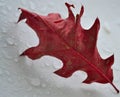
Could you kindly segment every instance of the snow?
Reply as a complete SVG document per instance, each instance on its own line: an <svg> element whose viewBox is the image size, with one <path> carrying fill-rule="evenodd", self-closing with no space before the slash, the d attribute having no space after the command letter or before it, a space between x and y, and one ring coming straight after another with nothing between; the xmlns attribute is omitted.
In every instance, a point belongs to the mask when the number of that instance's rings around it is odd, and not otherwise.
<svg viewBox="0 0 120 97"><path fill-rule="evenodd" d="M80 71L76 72L68 79L62 78L52 73L63 65L60 59L48 56L45 56L40 59L33 61L26 57L21 57L19 56L23 51L29 47L34 46L38 44L38 39L34 31L25 24L24 21L18 24L16 23L20 13L18 9L19 7L27 9L41 14L46 15L51 12L57 12L61 13L61 14L64 19L67 15L67 10L64 4L66 2L73 3L77 7L73 10L75 14L79 12L79 9L83 4L85 8L85 12L82 18L82 27L89 28L92 24L97 16L100 20L101 24L101 28L99 33L98 42L98 48L100 53L103 58L107 57L114 53L115 57L115 61L112 67L114 72L114 83L120 90L120 65L119 67L120 61L120 44L119 46L120 40L119 38L120 34L120 11L119 13L120 5L120 0L50 0L33 0L19 0L0 0L0 57L0 97L120 97L120 94L116 94L113 88L110 84L102 84L96 83L88 84L83 84L81 83L87 76L85 72Z"/></svg>

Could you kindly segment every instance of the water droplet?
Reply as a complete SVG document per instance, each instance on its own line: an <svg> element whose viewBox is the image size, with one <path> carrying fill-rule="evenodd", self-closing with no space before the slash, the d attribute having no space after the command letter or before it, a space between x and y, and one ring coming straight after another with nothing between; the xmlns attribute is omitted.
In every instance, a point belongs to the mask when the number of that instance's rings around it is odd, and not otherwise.
<svg viewBox="0 0 120 97"><path fill-rule="evenodd" d="M39 86L40 84L40 79L34 78L36 79L30 79L30 83L34 86Z"/></svg>
<svg viewBox="0 0 120 97"><path fill-rule="evenodd" d="M46 84L44 83L41 85L44 89L46 86Z"/></svg>
<svg viewBox="0 0 120 97"><path fill-rule="evenodd" d="M14 40L11 38L7 38L7 40L6 40L9 46L10 45L14 45Z"/></svg>
<svg viewBox="0 0 120 97"><path fill-rule="evenodd" d="M5 72L9 77L10 73L9 71L5 71Z"/></svg>
<svg viewBox="0 0 120 97"><path fill-rule="evenodd" d="M29 2L30 4L30 8L34 10L36 7L34 3L33 2Z"/></svg>
<svg viewBox="0 0 120 97"><path fill-rule="evenodd" d="M104 24L104 29L107 33L111 33L109 24L107 23Z"/></svg>
<svg viewBox="0 0 120 97"><path fill-rule="evenodd" d="M49 63L45 63L46 66L50 66L50 64Z"/></svg>
<svg viewBox="0 0 120 97"><path fill-rule="evenodd" d="M26 45L27 47L31 47L31 46L28 42Z"/></svg>
<svg viewBox="0 0 120 97"><path fill-rule="evenodd" d="M18 62L18 58L15 58L14 61L17 62Z"/></svg>
<svg viewBox="0 0 120 97"><path fill-rule="evenodd" d="M109 55L113 53L108 49L103 49L104 53L107 55Z"/></svg>
<svg viewBox="0 0 120 97"><path fill-rule="evenodd" d="M56 64L53 64L54 68L57 69L61 68L61 66Z"/></svg>

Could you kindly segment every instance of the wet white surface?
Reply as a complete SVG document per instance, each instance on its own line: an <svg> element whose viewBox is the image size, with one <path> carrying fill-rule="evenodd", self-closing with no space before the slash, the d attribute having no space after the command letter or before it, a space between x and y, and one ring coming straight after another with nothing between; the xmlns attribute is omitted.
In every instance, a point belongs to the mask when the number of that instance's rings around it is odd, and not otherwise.
<svg viewBox="0 0 120 97"><path fill-rule="evenodd" d="M34 31L25 24L24 21L18 24L16 22L19 16L20 12L18 9L19 7L28 9L28 10L36 12L43 15L46 15L51 12L59 12L63 18L67 17L67 10L64 4L66 2L74 4L76 8L73 10L75 14L78 13L81 6L83 4L85 8L85 12L82 18L82 23L83 27L88 28L92 25L96 17L100 18L101 26L98 38L98 48L102 57L105 58L109 56L114 53L115 57L115 61L112 67L114 72L114 84L120 89L120 51L120 10L120 0L33 0L0 0L0 97L120 97L120 94L116 94L113 88L110 84L104 84L95 83L87 85L80 83L87 77L86 73L80 71L76 72L68 79L62 78L54 74L53 72L62 66L62 62L60 60L53 57L46 56L40 59L33 61L26 57L18 57L22 52L29 47L34 46L38 44L38 39Z"/></svg>

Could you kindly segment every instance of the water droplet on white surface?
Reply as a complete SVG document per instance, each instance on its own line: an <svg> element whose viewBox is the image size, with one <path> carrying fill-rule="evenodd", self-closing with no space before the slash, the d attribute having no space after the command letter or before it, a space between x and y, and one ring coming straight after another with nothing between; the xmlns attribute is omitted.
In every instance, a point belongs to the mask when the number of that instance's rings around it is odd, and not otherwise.
<svg viewBox="0 0 120 97"><path fill-rule="evenodd" d="M18 58L15 58L14 61L17 62L18 62Z"/></svg>
<svg viewBox="0 0 120 97"><path fill-rule="evenodd" d="M40 84L40 79L34 78L36 79L30 79L30 83L34 86L39 86Z"/></svg>
<svg viewBox="0 0 120 97"><path fill-rule="evenodd" d="M35 9L36 7L34 3L32 2L28 2L30 3L30 7L31 9Z"/></svg>
<svg viewBox="0 0 120 97"><path fill-rule="evenodd" d="M49 63L45 63L46 66L50 66L50 64Z"/></svg>
<svg viewBox="0 0 120 97"><path fill-rule="evenodd" d="M54 61L52 62L52 66L54 69L58 69L62 68L63 64L62 61Z"/></svg>
<svg viewBox="0 0 120 97"><path fill-rule="evenodd" d="M9 71L5 71L5 72L9 77L10 73Z"/></svg>
<svg viewBox="0 0 120 97"><path fill-rule="evenodd" d="M46 86L46 84L44 83L41 85L44 89Z"/></svg>
<svg viewBox="0 0 120 97"><path fill-rule="evenodd" d="M104 29L107 33L111 33L109 24L107 23L104 24Z"/></svg>
<svg viewBox="0 0 120 97"><path fill-rule="evenodd" d="M14 40L11 38L10 38L6 39L6 40L9 46L10 45L14 45Z"/></svg>
<svg viewBox="0 0 120 97"><path fill-rule="evenodd" d="M61 66L56 64L53 64L54 68L57 69L61 68Z"/></svg>
<svg viewBox="0 0 120 97"><path fill-rule="evenodd" d="M108 56L112 54L112 52L108 49L103 49L105 55Z"/></svg>
<svg viewBox="0 0 120 97"><path fill-rule="evenodd" d="M31 46L28 42L26 45L27 47L31 47Z"/></svg>

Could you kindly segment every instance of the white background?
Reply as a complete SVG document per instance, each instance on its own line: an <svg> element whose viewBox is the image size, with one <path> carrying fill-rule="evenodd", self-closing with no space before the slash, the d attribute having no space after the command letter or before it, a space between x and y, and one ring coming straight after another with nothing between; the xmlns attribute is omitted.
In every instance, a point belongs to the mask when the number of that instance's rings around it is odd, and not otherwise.
<svg viewBox="0 0 120 97"><path fill-rule="evenodd" d="M84 5L85 10L84 14L82 18L82 26L85 28L89 28L93 23L96 17L100 18L101 26L98 38L98 42L97 46L102 57L105 58L109 56L114 53L115 57L115 61L112 67L114 72L114 83L120 90L120 32L120 0L0 0L0 97L120 97L120 94L116 94L113 88L110 84L101 84L97 83L89 84L84 84L80 83L87 77L86 73L80 71L75 72L69 79L62 78L54 74L53 72L58 69L62 66L62 62L60 60L53 57L46 56L40 59L33 61L26 57L20 57L19 55L26 49L30 47L38 44L38 39L36 35L33 30L26 25L23 21L18 24L16 22L20 14L19 7L27 9L38 13L44 15L46 15L51 12L59 12L63 18L67 18L67 9L64 4L66 2L71 3L75 5L75 9L73 9L75 14L79 12L81 5Z"/></svg>

